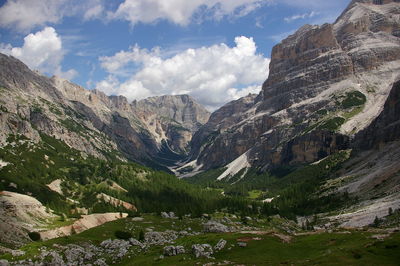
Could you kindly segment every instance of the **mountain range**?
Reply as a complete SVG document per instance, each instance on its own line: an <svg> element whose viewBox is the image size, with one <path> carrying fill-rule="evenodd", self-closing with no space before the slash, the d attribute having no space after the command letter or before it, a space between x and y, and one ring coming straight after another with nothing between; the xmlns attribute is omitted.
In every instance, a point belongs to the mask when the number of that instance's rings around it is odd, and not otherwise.
<svg viewBox="0 0 400 266"><path fill-rule="evenodd" d="M122 210L134 216L140 211L153 212L163 211L163 218L176 218L169 211L176 211L182 220L186 213L206 217L202 212L223 211L241 212L243 225L252 220L245 215L278 215L305 224L311 215L321 220L321 228L349 227L353 228L369 226L400 207L400 5L398 0L354 0L333 24L305 25L273 48L269 72L259 94L251 94L228 103L211 113L189 95L164 95L131 102L122 96L108 96L99 90L89 90L59 77L48 77L30 69L22 62L11 56L0 54L0 156L1 190L17 202L29 201L37 207L37 216L53 219L56 212L46 211L44 206L56 210L59 216L93 213L108 210L121 212L121 217L114 213L106 219L115 220L123 217ZM16 210L25 221L16 231L24 243L29 238L23 233L38 225L39 220L27 227L26 217ZM8 236L15 220L13 215L3 221L8 227L0 232ZM29 177L15 178L20 173L26 173L24 163L33 169ZM71 225L69 235L77 229ZM253 228L247 228L243 232L254 232ZM257 193L252 199L248 193ZM14 207L19 204L7 202ZM24 194L15 196L13 192ZM40 158L40 165L35 165Z"/></svg>

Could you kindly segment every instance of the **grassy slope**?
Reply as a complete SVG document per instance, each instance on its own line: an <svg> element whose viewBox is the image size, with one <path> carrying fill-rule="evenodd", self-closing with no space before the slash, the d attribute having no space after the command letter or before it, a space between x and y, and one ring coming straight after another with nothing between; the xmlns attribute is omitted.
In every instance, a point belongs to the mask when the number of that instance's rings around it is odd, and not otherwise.
<svg viewBox="0 0 400 266"><path fill-rule="evenodd" d="M153 246L145 252L135 256L139 252L135 247L130 250L131 258L126 257L117 265L193 265L197 263L218 262L229 261L233 264L258 265L277 265L281 264L310 265L318 264L323 265L397 265L400 260L400 233L396 233L383 241L376 240L370 237L375 233L363 231L324 233L299 236L294 237L290 243L284 243L278 238L270 234L264 235L256 235L240 233L212 234L204 234L196 236L190 236L177 239L175 244L184 246L188 253L192 244L207 243L213 246L222 238L228 241L225 249L214 254L215 259L196 259L189 253L174 257L158 258L162 253L163 246ZM179 220L163 219L157 216L145 215L143 222L134 222L129 218L108 223L79 234L51 240L44 242L34 242L22 248L27 254L17 259L28 258L34 258L43 246L52 249L54 244L66 245L72 243L91 243L97 245L105 239L113 238L116 230L129 230L135 235L141 230L151 227L156 231L164 231L168 229L179 231L190 227L196 231L200 231L202 219L187 219ZM243 248L236 246L238 240L247 240L248 246ZM265 222L262 226L262 230L270 231L269 225ZM9 254L0 258L12 259Z"/></svg>

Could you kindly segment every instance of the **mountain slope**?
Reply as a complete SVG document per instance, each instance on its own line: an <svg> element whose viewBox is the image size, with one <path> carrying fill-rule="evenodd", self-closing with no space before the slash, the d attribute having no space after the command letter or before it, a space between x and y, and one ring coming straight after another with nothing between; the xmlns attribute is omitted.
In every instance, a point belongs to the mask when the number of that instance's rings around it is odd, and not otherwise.
<svg viewBox="0 0 400 266"><path fill-rule="evenodd" d="M128 159L152 165L165 164L165 160L159 159L161 154L165 156L170 156L176 153L184 154L188 152L188 144L194 131L207 120L210 113L188 96L157 97L130 104L124 96L107 96L98 90L90 91L68 81L57 77L48 78L30 70L21 62L11 57L0 54L1 117L0 144L5 145L9 134L21 134L38 142L40 138L39 134L44 133L62 140L71 147L99 158L118 158L122 160ZM176 113L181 113L181 118L177 118L175 114L167 110L172 110ZM157 102L157 107L151 102Z"/></svg>
<svg viewBox="0 0 400 266"><path fill-rule="evenodd" d="M200 151L193 154L192 159L205 170L226 165L247 151L248 165L264 170L271 169L285 165L295 165L314 162L338 151L350 147L350 139L358 132L366 128L380 113L393 85L400 77L400 40L399 36L400 20L400 4L396 1L384 1L381 6L372 1L353 1L334 24L327 24L320 26L305 26L273 48L269 76L263 86L262 92L247 109L252 113L227 126L222 119L216 122L212 119L194 136L192 151ZM225 106L215 113L225 113ZM212 141L197 141L199 139Z"/></svg>

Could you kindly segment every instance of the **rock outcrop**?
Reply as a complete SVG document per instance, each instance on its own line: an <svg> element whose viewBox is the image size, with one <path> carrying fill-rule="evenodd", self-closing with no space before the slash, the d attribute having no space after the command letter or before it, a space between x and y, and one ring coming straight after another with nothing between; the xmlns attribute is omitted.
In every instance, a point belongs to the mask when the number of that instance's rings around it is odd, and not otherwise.
<svg viewBox="0 0 400 266"><path fill-rule="evenodd" d="M56 77L48 78L30 70L26 65L14 58L0 53L0 146L6 145L9 134L20 134L38 143L41 139L41 133L60 139L73 148L88 154L105 159L110 157L125 160L131 160L146 164L153 161L152 166L172 164L191 150L188 145L194 132L209 119L209 112L190 97L186 95L154 97L137 102L130 103L124 96L108 96L98 90L89 91L64 79Z"/></svg>
<svg viewBox="0 0 400 266"><path fill-rule="evenodd" d="M377 147L382 144L400 139L400 81L398 81L394 84L392 89L380 115L364 130L360 132L357 135L355 139L355 147L363 150L367 150L372 148Z"/></svg>
<svg viewBox="0 0 400 266"><path fill-rule="evenodd" d="M12 192L2 191L0 193L0 243L11 245L11 246L30 241L28 234L31 231L36 227L44 226L46 222L55 218L56 216L51 213L36 199L30 196Z"/></svg>
<svg viewBox="0 0 400 266"><path fill-rule="evenodd" d="M152 97L139 101L134 101L132 104L134 110L140 120L144 122L148 129L160 144L164 140L174 152L186 154L189 150L189 143L192 139L192 135L204 124L208 121L210 114L204 107L200 105L191 97L187 95L179 95L175 96L168 96Z"/></svg>
<svg viewBox="0 0 400 266"><path fill-rule="evenodd" d="M225 166L245 153L250 166L265 170L281 166L309 163L319 160L339 150L350 148L353 136L368 127L381 112L394 83L399 79L400 63L400 40L399 36L400 22L400 3L396 1L383 1L379 3L365 0L352 2L334 24L325 24L321 26L306 25L273 48L268 78L263 85L262 91L259 96L248 97L229 103L212 114L208 123L201 127L192 140L192 164L203 170Z"/></svg>
<svg viewBox="0 0 400 266"><path fill-rule="evenodd" d="M70 235L80 233L94 227L99 226L107 222L113 221L119 219L125 218L129 215L125 213L100 213L102 214L97 214L83 215L80 219L76 221L71 225L66 226L57 228L52 230L44 231L40 232L41 239L46 240Z"/></svg>

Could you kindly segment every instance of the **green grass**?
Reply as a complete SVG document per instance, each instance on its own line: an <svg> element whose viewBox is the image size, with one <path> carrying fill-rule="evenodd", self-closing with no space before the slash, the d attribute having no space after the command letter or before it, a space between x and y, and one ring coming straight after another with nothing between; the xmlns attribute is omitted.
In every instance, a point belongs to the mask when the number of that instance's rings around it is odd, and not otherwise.
<svg viewBox="0 0 400 266"><path fill-rule="evenodd" d="M348 120L363 111L364 107L365 106L359 106L354 108L350 111L346 112L343 113L343 117L347 120Z"/></svg>
<svg viewBox="0 0 400 266"><path fill-rule="evenodd" d="M347 92L344 99L341 103L342 107L346 109L354 107L361 106L365 104L367 100L366 96L362 93L358 91L350 91L352 92Z"/></svg>
<svg viewBox="0 0 400 266"><path fill-rule="evenodd" d="M253 200L260 198L261 195L262 197L263 192L260 190L252 190L248 192L249 196L247 197L250 199L255 199Z"/></svg>
<svg viewBox="0 0 400 266"><path fill-rule="evenodd" d="M344 124L346 120L344 118L340 117L334 117L322 123L321 125L317 126L317 130L318 129L326 130L334 132L338 130L340 127L340 126Z"/></svg>
<svg viewBox="0 0 400 266"><path fill-rule="evenodd" d="M350 234L327 233L314 235L296 237L291 243L284 243L276 237L270 236L260 236L245 234L209 234L193 237L189 237L178 240L176 244L183 245L188 251L193 243L208 243L213 246L222 238L228 241L226 248L220 252L214 254L215 259L205 259L207 258L196 259L190 254L186 254L173 257L167 257L162 260L157 259L162 253L162 247L153 247L146 253L132 259L126 259L117 265L193 265L197 263L203 264L211 262L217 263L225 261L232 262L228 265L235 265L239 264L248 265L397 265L400 260L400 238L398 234L387 240L380 242L372 240L369 233L357 232L353 232ZM246 238L251 239L256 237L261 238L261 240L250 240L247 247L241 248L236 245L238 239Z"/></svg>
<svg viewBox="0 0 400 266"><path fill-rule="evenodd" d="M160 261L159 257L163 252L163 246L151 246L148 250L139 253L137 248L131 248L127 256L116 265L193 265L197 263L203 264L211 262L218 263L225 261L230 261L232 265L242 264L247 265L278 265L282 264L295 265L397 265L400 260L400 233L396 233L383 241L376 240L370 237L375 233L363 231L351 231L294 236L290 243L284 243L277 237L270 234L259 235L239 233L207 234L178 238L173 245L183 245L188 253L173 257L166 257ZM96 245L107 239L115 239L115 232L119 230L129 232L136 237L140 231L149 228L160 232L168 230L181 231L190 227L197 232L201 231L203 219L166 219L146 213L143 221L134 221L130 218L123 219L107 223L79 234L45 241L33 242L20 249L26 252L24 256L12 259L11 255L1 255L0 259L17 260L29 258L35 259L41 248L45 247L50 250L54 249L54 244L62 245L90 243ZM215 259L201 258L197 259L190 253L192 244L209 244L213 246L221 239L225 239L228 243L222 251L214 253ZM275 228L285 221L280 219L272 219L269 223L266 219L259 222L250 222L250 226L261 226L265 232L277 232ZM237 241L247 241L247 247L242 248L237 246ZM226 214L220 213L215 215L222 218ZM111 258L107 261L111 263Z"/></svg>

